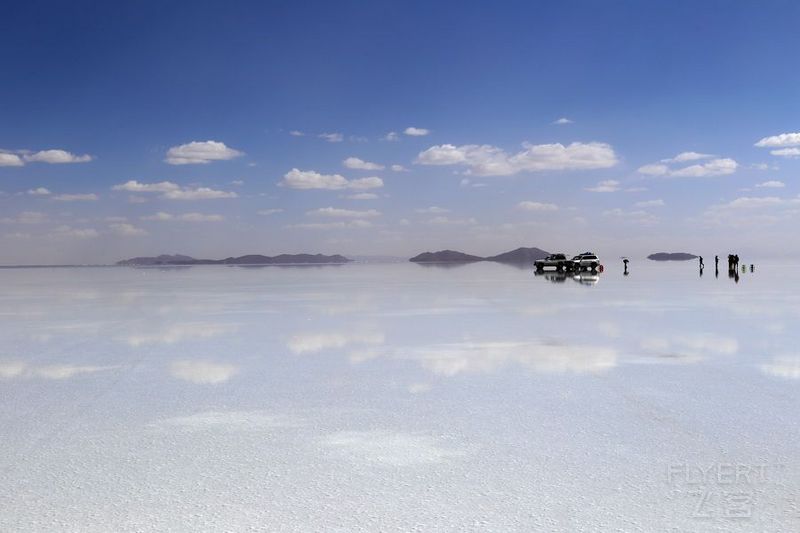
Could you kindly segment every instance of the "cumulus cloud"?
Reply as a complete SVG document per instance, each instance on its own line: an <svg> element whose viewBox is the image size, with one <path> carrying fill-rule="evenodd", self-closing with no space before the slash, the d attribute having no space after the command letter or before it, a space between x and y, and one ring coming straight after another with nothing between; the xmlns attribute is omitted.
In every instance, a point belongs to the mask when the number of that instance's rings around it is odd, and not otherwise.
<svg viewBox="0 0 800 533"><path fill-rule="evenodd" d="M52 164L58 164L81 163L92 161L92 156L86 154L82 155L76 155L64 150L56 149L50 149L23 155L26 162L40 162Z"/></svg>
<svg viewBox="0 0 800 533"><path fill-rule="evenodd" d="M20 166L24 166L24 162L20 156L16 154L12 153L4 152L0 152L0 167L10 167L12 166L16 167Z"/></svg>
<svg viewBox="0 0 800 533"><path fill-rule="evenodd" d="M166 181L157 183L141 183L135 180L131 180L123 184L113 186L112 190L143 193L161 193L160 198L172 200L202 200L232 198L239 197L235 192L216 190L206 187L181 187L174 183Z"/></svg>
<svg viewBox="0 0 800 533"><path fill-rule="evenodd" d="M335 208L333 207L326 207L313 210L307 212L307 215L312 216L317 216L341 218L369 218L379 216L382 214L375 209L371 209L363 211Z"/></svg>
<svg viewBox="0 0 800 533"><path fill-rule="evenodd" d="M796 146L800 145L800 132L796 132L794 133L785 133L773 136L765 137L756 142L754 146L761 147L779 147Z"/></svg>
<svg viewBox="0 0 800 533"><path fill-rule="evenodd" d="M202 360L179 360L171 363L169 370L171 375L176 378L196 384L217 384L225 382L238 373L239 368L234 365Z"/></svg>
<svg viewBox="0 0 800 533"><path fill-rule="evenodd" d="M314 171L304 171L294 168L285 174L283 179L279 185L294 189L306 190L315 189L333 190L350 189L362 190L383 187L383 181L377 177L371 177L349 180L338 174L324 174Z"/></svg>
<svg viewBox="0 0 800 533"><path fill-rule="evenodd" d="M6 223L23 224L39 224L47 221L47 215L41 212L29 211L24 211L13 217L7 217L0 219L0 222Z"/></svg>
<svg viewBox="0 0 800 533"><path fill-rule="evenodd" d="M112 190L140 193L157 192L163 193L181 189L180 186L172 182L166 181L155 183L141 183L136 180L130 180L123 184L113 186Z"/></svg>
<svg viewBox="0 0 800 533"><path fill-rule="evenodd" d="M390 167L392 171L397 172L407 172L408 170L402 165L398 164L394 164Z"/></svg>
<svg viewBox="0 0 800 533"><path fill-rule="evenodd" d="M708 154L700 153L696 152L689 151L685 152L678 153L675 157L660 160L663 163L680 163L710 158L715 156Z"/></svg>
<svg viewBox="0 0 800 533"><path fill-rule="evenodd" d="M372 223L370 221L361 219L355 219L344 222L340 221L338 222L316 223L306 223L296 224L285 226L288 228L320 230L349 229L347 228L356 229L363 229L372 227Z"/></svg>
<svg viewBox="0 0 800 533"><path fill-rule="evenodd" d="M403 133L408 136L426 136L430 134L430 130L423 128L411 127L407 127Z"/></svg>
<svg viewBox="0 0 800 533"><path fill-rule="evenodd" d="M200 187L196 188L187 188L169 191L163 194L161 198L173 200L184 200L188 201L195 200L205 200L218 199L235 198L239 196L234 192L216 190L206 187Z"/></svg>
<svg viewBox="0 0 800 533"><path fill-rule="evenodd" d="M24 166L26 162L36 162L52 164L86 163L93 160L93 157L87 154L81 155L77 155L67 151L59 149L50 149L35 152L25 151L18 151L17 153L6 151L0 151L0 166Z"/></svg>
<svg viewBox="0 0 800 533"><path fill-rule="evenodd" d="M660 207L665 205L664 201L660 199L653 200L641 201L635 203L634 205L639 208L656 207Z"/></svg>
<svg viewBox="0 0 800 533"><path fill-rule="evenodd" d="M496 176L511 175L521 172L534 172L552 170L569 170L609 168L617 164L617 158L611 145L596 142L586 143L575 142L566 146L560 143L536 145L524 142L522 151L511 155L500 148L489 145L467 145L457 146L449 144L432 146L418 155L416 162L423 165L456 165L468 167L466 173L481 176Z"/></svg>
<svg viewBox="0 0 800 533"><path fill-rule="evenodd" d="M346 196L347 199L356 200L373 200L378 198L377 194L373 193L361 192L363 193L358 193Z"/></svg>
<svg viewBox="0 0 800 533"><path fill-rule="evenodd" d="M54 232L49 235L50 237L57 238L61 238L90 239L99 237L99 232L92 228L76 228L66 225L62 225L55 228Z"/></svg>
<svg viewBox="0 0 800 533"><path fill-rule="evenodd" d="M365 161L359 158L355 157L349 157L343 161L343 165L347 168L361 170L383 170L385 167L382 165L376 163Z"/></svg>
<svg viewBox="0 0 800 533"><path fill-rule="evenodd" d="M165 162L172 165L199 164L207 164L213 161L229 160L243 155L242 151L227 147L224 143L216 141L211 140L207 141L193 141L189 143L172 147L168 150Z"/></svg>
<svg viewBox="0 0 800 533"><path fill-rule="evenodd" d="M618 191L620 187L620 182L616 180L604 180L599 182L596 186L584 189L591 192L605 193Z"/></svg>
<svg viewBox="0 0 800 533"><path fill-rule="evenodd" d="M716 158L705 162L677 168L664 163L666 162L676 163L681 162L677 157L684 156L682 163L691 160L685 158L686 154L690 154L692 158L697 156L708 157L706 154L697 154L693 152L685 152L673 158L657 163L645 165L638 169L639 173L652 176L669 177L712 177L733 174L739 166L737 162L730 158Z"/></svg>
<svg viewBox="0 0 800 533"><path fill-rule="evenodd" d="M116 223L109 226L110 230L115 234L121 236L143 236L148 234L144 229L139 228L128 223Z"/></svg>
<svg viewBox="0 0 800 533"><path fill-rule="evenodd" d="M97 201L99 198L97 194L91 193L85 194L62 194L54 196L53 197L54 200L66 202L85 201Z"/></svg>
<svg viewBox="0 0 800 533"><path fill-rule="evenodd" d="M771 154L777 156L787 158L793 158L800 157L800 148L794 147L790 148L786 148L774 150L770 151Z"/></svg>
<svg viewBox="0 0 800 533"><path fill-rule="evenodd" d="M39 196L44 196L52 194L50 193L52 192L48 189L43 187L39 187L37 188L28 190L27 193L28 195Z"/></svg>
<svg viewBox="0 0 800 533"><path fill-rule="evenodd" d="M206 214L193 212L175 215L163 212L159 212L152 215L140 217L143 219L141 220L156 221L172 221L195 222L217 222L225 220L222 215L214 214Z"/></svg>
<svg viewBox="0 0 800 533"><path fill-rule="evenodd" d="M574 121L570 119L565 117L562 117L552 122L552 124L557 125L561 125L572 124Z"/></svg>
<svg viewBox="0 0 800 533"><path fill-rule="evenodd" d="M431 214L439 214L448 213L451 211L448 209L436 206L431 206L426 208L419 208L414 210L418 213Z"/></svg>
<svg viewBox="0 0 800 533"><path fill-rule="evenodd" d="M401 140L397 132L391 131L393 132L389 132L383 137L383 141L384 140L392 142Z"/></svg>
<svg viewBox="0 0 800 533"><path fill-rule="evenodd" d="M343 142L343 135L340 133L322 133L317 136L323 139L328 142L333 143Z"/></svg>
<svg viewBox="0 0 800 533"><path fill-rule="evenodd" d="M517 206L520 209L528 211L555 211L559 209L557 205L550 203L544 203L532 201L523 201L517 204Z"/></svg>
<svg viewBox="0 0 800 533"><path fill-rule="evenodd" d="M775 180L766 181L761 183L756 184L755 187L760 188L784 188L785 184L781 181Z"/></svg>

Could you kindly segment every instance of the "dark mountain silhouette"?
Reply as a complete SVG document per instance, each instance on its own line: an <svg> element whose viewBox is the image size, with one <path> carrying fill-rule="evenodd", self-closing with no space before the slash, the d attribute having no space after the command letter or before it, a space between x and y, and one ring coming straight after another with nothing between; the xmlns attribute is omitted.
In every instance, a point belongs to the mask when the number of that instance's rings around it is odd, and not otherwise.
<svg viewBox="0 0 800 533"><path fill-rule="evenodd" d="M434 252L424 252L408 260L417 263L467 263L481 261L488 261L520 264L527 263L531 263L536 260L547 257L550 253L535 247L527 248L521 247L514 250L486 258L451 250L446 250Z"/></svg>
<svg viewBox="0 0 800 533"><path fill-rule="evenodd" d="M422 253L410 259L411 262L424 263L462 263L482 261L482 257L466 254L462 252L447 250Z"/></svg>
<svg viewBox="0 0 800 533"><path fill-rule="evenodd" d="M525 248L527 247L521 247L514 250L486 258L487 261L491 261L509 263L533 263L534 261L548 257L550 253L535 247Z"/></svg>
<svg viewBox="0 0 800 533"><path fill-rule="evenodd" d="M155 257L138 257L117 262L117 265L126 266L184 265L265 265L314 264L341 264L351 261L342 255L302 254L283 254L273 257L262 255L246 255L238 257L231 257L220 260L198 259L183 255L162 255Z"/></svg>
<svg viewBox="0 0 800 533"><path fill-rule="evenodd" d="M699 256L688 253L681 252L679 253L675 253L659 252L647 256L648 259L656 261L684 261L696 259Z"/></svg>

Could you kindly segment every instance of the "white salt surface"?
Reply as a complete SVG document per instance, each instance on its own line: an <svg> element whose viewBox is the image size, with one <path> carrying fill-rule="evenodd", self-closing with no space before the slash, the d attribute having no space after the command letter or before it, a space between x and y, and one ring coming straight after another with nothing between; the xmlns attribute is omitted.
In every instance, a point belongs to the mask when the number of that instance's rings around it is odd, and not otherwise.
<svg viewBox="0 0 800 533"><path fill-rule="evenodd" d="M693 263L660 264L635 262L628 277L612 267L596 279L553 279L509 266L481 263L446 269L409 264L290 268L38 269L0 270L0 531L146 532L151 531L462 531L800 532L800 329L800 281L783 265L764 265L735 282L708 269L700 279Z"/></svg>

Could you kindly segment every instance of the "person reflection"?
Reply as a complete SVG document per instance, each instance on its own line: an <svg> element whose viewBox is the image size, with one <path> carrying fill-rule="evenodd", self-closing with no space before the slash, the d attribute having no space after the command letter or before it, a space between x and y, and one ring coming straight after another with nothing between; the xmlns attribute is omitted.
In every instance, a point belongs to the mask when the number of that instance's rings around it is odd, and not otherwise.
<svg viewBox="0 0 800 533"><path fill-rule="evenodd" d="M628 265L629 261L627 258L623 258L624 270L623 274L626 276L629 275L628 269Z"/></svg>

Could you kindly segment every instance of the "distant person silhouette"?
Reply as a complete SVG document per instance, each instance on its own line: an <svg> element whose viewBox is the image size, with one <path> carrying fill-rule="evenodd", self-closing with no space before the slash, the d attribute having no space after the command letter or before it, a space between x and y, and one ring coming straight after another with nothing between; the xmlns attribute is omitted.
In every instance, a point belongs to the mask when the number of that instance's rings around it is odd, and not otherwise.
<svg viewBox="0 0 800 533"><path fill-rule="evenodd" d="M699 264L701 269L701 271L704 266L703 256L699 256Z"/></svg>
<svg viewBox="0 0 800 533"><path fill-rule="evenodd" d="M628 275L628 266L629 260L626 258L623 259L624 267L624 275Z"/></svg>
<svg viewBox="0 0 800 533"><path fill-rule="evenodd" d="M719 256L717 255L715 255L715 269L718 270L719 260Z"/></svg>

